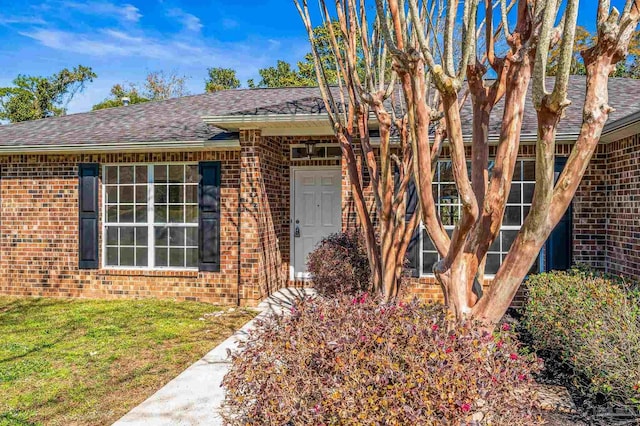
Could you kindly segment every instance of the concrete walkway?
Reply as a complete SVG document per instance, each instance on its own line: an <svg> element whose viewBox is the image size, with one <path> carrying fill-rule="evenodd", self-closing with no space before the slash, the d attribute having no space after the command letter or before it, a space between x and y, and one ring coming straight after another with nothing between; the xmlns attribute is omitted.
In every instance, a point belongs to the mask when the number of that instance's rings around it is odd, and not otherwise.
<svg viewBox="0 0 640 426"><path fill-rule="evenodd" d="M230 366L227 350L236 351L239 342L246 340L248 333L255 325L256 319L289 310L295 300L314 294L312 289L303 289L287 288L279 291L260 303L258 307L260 314L223 342L150 397L119 420L114 425L120 426L143 425L147 426L174 425L202 425L213 426L222 424L218 410L224 398L224 392L221 383Z"/></svg>

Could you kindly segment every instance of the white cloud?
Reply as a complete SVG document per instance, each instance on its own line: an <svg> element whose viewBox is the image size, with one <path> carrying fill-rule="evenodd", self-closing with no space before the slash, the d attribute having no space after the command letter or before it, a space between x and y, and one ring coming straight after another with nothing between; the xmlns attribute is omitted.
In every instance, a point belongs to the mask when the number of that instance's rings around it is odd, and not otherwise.
<svg viewBox="0 0 640 426"><path fill-rule="evenodd" d="M139 21L143 16L138 8L130 4L124 4L118 5L114 3L103 1L77 2L72 1L64 1L63 5L88 15L93 15L112 16L120 20L134 23Z"/></svg>
<svg viewBox="0 0 640 426"><path fill-rule="evenodd" d="M181 9L177 8L167 10L167 16L172 18L176 18L183 26L187 30L195 32L199 32L203 26L200 19L196 16L192 14L188 13Z"/></svg>
<svg viewBox="0 0 640 426"><path fill-rule="evenodd" d="M43 19L38 17L32 16L4 16L0 15L0 24L22 24L41 25L47 23Z"/></svg>

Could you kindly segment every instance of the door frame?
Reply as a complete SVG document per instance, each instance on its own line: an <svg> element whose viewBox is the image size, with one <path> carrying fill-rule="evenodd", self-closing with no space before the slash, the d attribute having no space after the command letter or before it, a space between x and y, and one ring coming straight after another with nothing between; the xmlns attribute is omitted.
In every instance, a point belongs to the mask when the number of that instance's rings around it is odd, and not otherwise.
<svg viewBox="0 0 640 426"><path fill-rule="evenodd" d="M289 182L290 186L290 206L289 229L290 252L289 257L289 279L292 281L296 280L295 273L295 235L294 219L295 205L295 184L296 172L303 171L318 171L329 170L340 171L340 192L339 190L341 211L342 211L342 166L290 166L290 178ZM342 229L342 215L340 215L340 224ZM304 280L309 278L298 278Z"/></svg>

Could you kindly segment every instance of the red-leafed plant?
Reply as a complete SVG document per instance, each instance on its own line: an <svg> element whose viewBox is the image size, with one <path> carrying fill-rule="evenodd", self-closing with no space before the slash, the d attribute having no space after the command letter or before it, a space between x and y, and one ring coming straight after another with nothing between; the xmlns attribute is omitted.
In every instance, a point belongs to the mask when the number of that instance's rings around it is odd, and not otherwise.
<svg viewBox="0 0 640 426"><path fill-rule="evenodd" d="M307 270L312 274L314 286L318 293L328 297L340 294L356 294L370 290L371 274L363 240L359 232L352 231L350 232L332 234L322 240L316 248L309 256L307 262Z"/></svg>
<svg viewBox="0 0 640 426"><path fill-rule="evenodd" d="M521 353L512 333L507 325L491 334L470 325L449 320L443 305L429 305L416 302L385 305L365 293L359 296L306 300L296 305L289 314L261 323L238 354L233 355L232 366L223 383L227 391L223 412L226 423L233 425L284 425L463 424L530 425L540 423L533 410L537 398L530 392L531 376L540 369L539 361L532 355Z"/></svg>

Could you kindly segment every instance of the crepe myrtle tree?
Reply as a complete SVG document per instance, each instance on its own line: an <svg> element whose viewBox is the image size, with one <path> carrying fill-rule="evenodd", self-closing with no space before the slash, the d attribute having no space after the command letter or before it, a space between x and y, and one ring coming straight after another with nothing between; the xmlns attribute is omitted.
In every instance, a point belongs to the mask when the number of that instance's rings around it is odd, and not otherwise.
<svg viewBox="0 0 640 426"><path fill-rule="evenodd" d="M321 0L320 11L324 21L337 20L345 43L338 45L336 34L331 34L333 52L338 68L338 88L329 87L316 53L316 72L329 118L344 154L358 216L363 229L375 285L388 301L396 297L407 244L420 219L441 257L433 271L442 288L447 305L458 320L475 319L488 324L496 323L504 314L543 245L567 209L593 155L609 113L607 79L627 53L629 43L640 19L640 0L627 0L621 11L611 6L609 0L597 1L597 38L581 52L586 70L586 90L580 131L562 174L554 181L555 138L565 110L571 102L567 97L567 88L572 64L579 0L482 0L380 0L375 0L375 17L367 19L372 9L362 0L337 0L331 9ZM533 106L537 112L536 183L531 209L487 292L482 292L485 259L490 246L499 234L517 158L528 86L533 85ZM432 191L433 170L446 136L455 182L462 206L461 216L450 237L444 229ZM371 178L380 229L379 243L357 171L354 146L358 142ZM504 102L493 169L489 176L489 124L495 105L503 98ZM465 149L460 110L463 93L470 94L473 114L470 157ZM413 178L419 198L419 211L405 223L407 187ZM307 0L294 0L307 30L313 52L317 52ZM370 112L380 125L380 147L377 159L371 144L368 127ZM558 49L553 88L545 87L550 49ZM398 134L398 149L393 149L390 133ZM356 63L365 61L364 72L356 72ZM393 168L399 170L399 183L393 179Z"/></svg>

